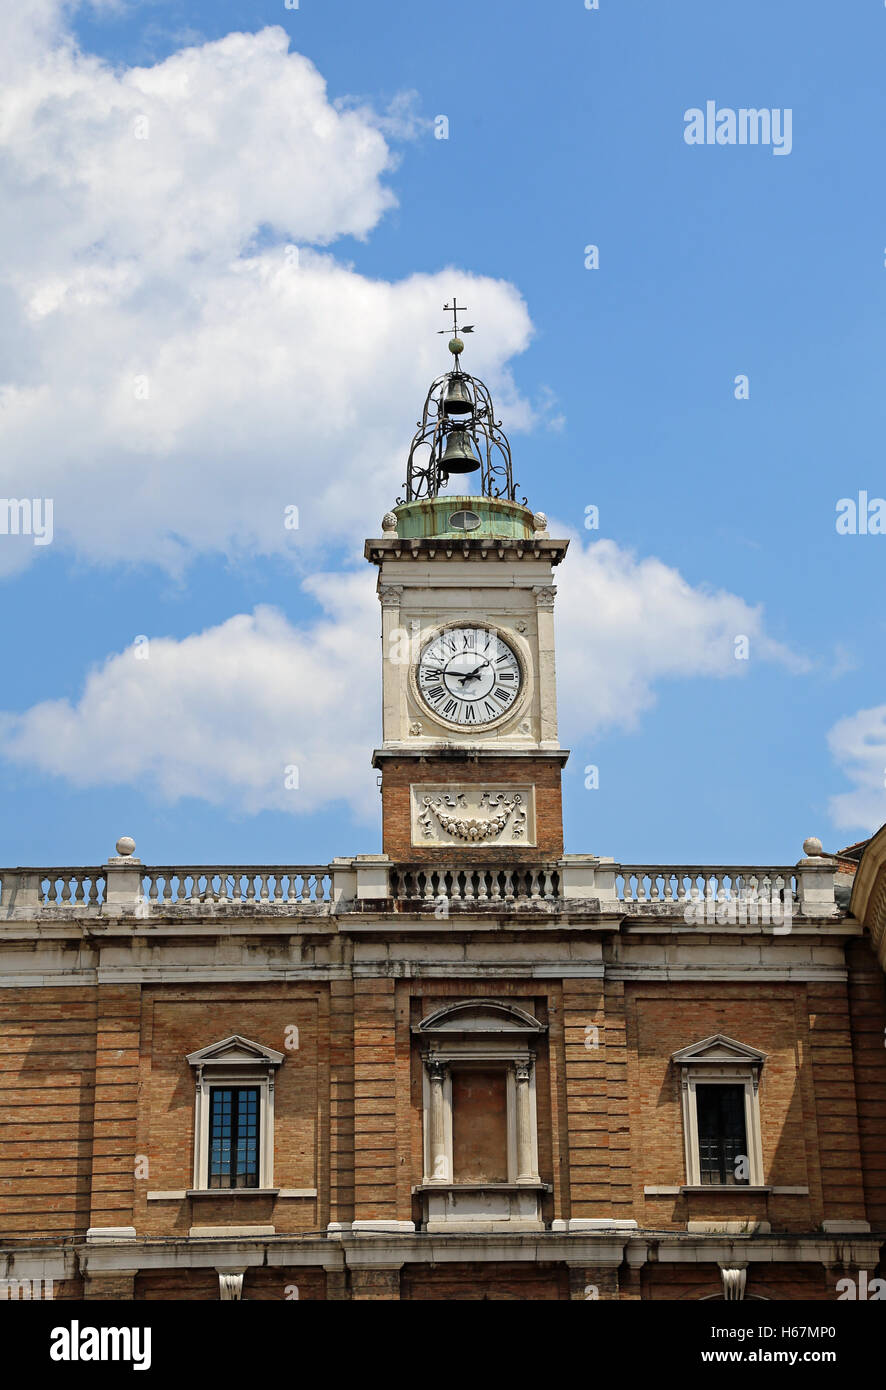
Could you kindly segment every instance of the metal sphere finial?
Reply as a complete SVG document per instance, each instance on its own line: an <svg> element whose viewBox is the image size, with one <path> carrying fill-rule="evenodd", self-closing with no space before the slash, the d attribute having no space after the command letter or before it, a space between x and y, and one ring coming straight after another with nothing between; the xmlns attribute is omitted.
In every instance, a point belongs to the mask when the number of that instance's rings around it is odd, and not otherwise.
<svg viewBox="0 0 886 1390"><path fill-rule="evenodd" d="M464 343L461 338L455 336L450 339L448 346L451 353L457 357L464 350Z"/></svg>

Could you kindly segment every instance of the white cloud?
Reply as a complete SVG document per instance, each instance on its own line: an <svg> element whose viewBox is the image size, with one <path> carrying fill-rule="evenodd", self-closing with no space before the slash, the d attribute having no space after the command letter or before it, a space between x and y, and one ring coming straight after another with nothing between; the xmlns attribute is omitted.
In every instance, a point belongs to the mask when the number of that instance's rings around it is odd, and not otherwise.
<svg viewBox="0 0 886 1390"><path fill-rule="evenodd" d="M609 727L633 728L655 700L655 685L663 680L696 677L730 678L746 674L758 660L777 662L796 672L807 669L807 663L765 633L761 606L752 606L734 594L691 586L677 570L652 557L641 559L607 539L583 546L574 538L558 580L557 614L558 632L557 663L561 730L565 741ZM736 640L747 637L747 659L736 659ZM568 534L567 529L551 522L555 534Z"/></svg>
<svg viewBox="0 0 886 1390"><path fill-rule="evenodd" d="M422 127L408 93L395 100L386 115L328 97L323 78L277 26L190 47L149 68L114 69L66 40L54 5L38 0L30 29L27 8L15 12L24 32L0 58L4 86L0 113L0 497L53 497L57 543L99 563L153 561L176 571L198 552L295 555L332 541L351 540L390 505L403 479L408 443L427 385L449 360L436 334L443 302L457 288L482 329L470 343L471 364L500 389L511 428L527 424L530 412L515 396L506 364L530 339L529 314L512 285L450 269L393 283L364 277L323 249L342 236L365 238L396 200L385 180L398 162L388 140L417 137ZM3 538L0 573L36 559L31 543ZM281 519L289 503L300 507L303 529L287 532Z"/></svg>
<svg viewBox="0 0 886 1390"><path fill-rule="evenodd" d="M274 609L260 608L185 639L151 638L149 660L140 660L133 649L114 655L89 675L79 701L46 701L19 715L0 717L0 751L8 758L81 786L145 784L168 800L190 795L241 813L269 809L300 813L342 799L364 820L376 817L378 801L368 757L380 738L380 621L372 574L367 571L315 576L304 585L327 612L321 620L295 627ZM738 675L757 659L781 661L796 669L797 660L765 635L760 612L729 593L703 593L657 559L638 560L608 540L584 547L574 543L565 562L559 591L558 669L563 740L610 727L633 727L655 698L654 687L664 678ZM751 638L751 663L734 661L734 638L741 633ZM291 763L299 767L299 791L285 790L283 769Z"/></svg>
<svg viewBox="0 0 886 1390"><path fill-rule="evenodd" d="M830 799L829 808L832 820L838 828L859 829L871 833L886 821L886 704L859 711L837 722L830 730L827 737L830 752L849 782L855 784L852 790L835 795Z"/></svg>
<svg viewBox="0 0 886 1390"><path fill-rule="evenodd" d="M378 795L369 759L379 725L379 610L370 575L318 575L306 583L329 615L299 629L273 608L262 607L182 640L155 638L114 655L87 677L81 697L73 704L64 699L42 702L20 716L0 715L0 747L8 758L40 772L61 776L74 786L141 785L170 802L189 795L238 813L270 809L304 814L342 798L365 820L378 814ZM286 788L287 767L297 766L298 789Z"/></svg>

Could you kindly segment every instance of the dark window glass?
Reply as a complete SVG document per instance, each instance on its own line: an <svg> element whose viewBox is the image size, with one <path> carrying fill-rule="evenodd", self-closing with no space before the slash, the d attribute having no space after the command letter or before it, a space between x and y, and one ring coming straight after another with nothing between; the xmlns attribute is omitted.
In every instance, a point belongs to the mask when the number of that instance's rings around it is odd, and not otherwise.
<svg viewBox="0 0 886 1390"><path fill-rule="evenodd" d="M748 1177L735 1175L741 1159L741 1172L747 1173L747 1142L745 1120L745 1088L740 1085L701 1084L696 1087L697 1120L700 1156L700 1179L702 1184L715 1185L747 1185Z"/></svg>
<svg viewBox="0 0 886 1390"><path fill-rule="evenodd" d="M259 1089L255 1087L225 1087L213 1086L210 1093L210 1141L209 1188L242 1188L259 1187Z"/></svg>

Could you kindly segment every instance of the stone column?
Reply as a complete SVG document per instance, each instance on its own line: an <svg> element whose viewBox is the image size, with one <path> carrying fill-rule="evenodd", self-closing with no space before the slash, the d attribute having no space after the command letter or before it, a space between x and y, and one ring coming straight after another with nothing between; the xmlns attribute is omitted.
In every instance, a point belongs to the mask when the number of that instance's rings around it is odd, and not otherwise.
<svg viewBox="0 0 886 1390"><path fill-rule="evenodd" d="M556 587L552 584L534 586L537 608L538 654L538 678L540 721L540 743L542 747L558 748L556 675L555 671L554 606Z"/></svg>
<svg viewBox="0 0 886 1390"><path fill-rule="evenodd" d="M244 1280L245 1270L221 1270L217 1270L219 1282L219 1297L221 1301L241 1301Z"/></svg>
<svg viewBox="0 0 886 1390"><path fill-rule="evenodd" d="M383 738L387 740L402 737L400 714L400 683L393 656L397 649L397 632L401 625L400 609L403 585L382 583L380 570L378 595L382 608L382 661L383 683Z"/></svg>
<svg viewBox="0 0 886 1390"><path fill-rule="evenodd" d="M427 1065L430 1087L429 1126L429 1181L447 1183L451 1180L446 1142L444 1088L447 1069L443 1063L436 1061L429 1061Z"/></svg>
<svg viewBox="0 0 886 1390"><path fill-rule="evenodd" d="M721 1264L720 1269L724 1301L740 1301L744 1299L747 1279L747 1265L743 1264L731 1266L727 1266Z"/></svg>
<svg viewBox="0 0 886 1390"><path fill-rule="evenodd" d="M516 1130L517 1152L517 1183L530 1183L539 1181L535 1168L533 1153L531 1097L530 1088L532 1065L531 1061L515 1063L516 1085Z"/></svg>

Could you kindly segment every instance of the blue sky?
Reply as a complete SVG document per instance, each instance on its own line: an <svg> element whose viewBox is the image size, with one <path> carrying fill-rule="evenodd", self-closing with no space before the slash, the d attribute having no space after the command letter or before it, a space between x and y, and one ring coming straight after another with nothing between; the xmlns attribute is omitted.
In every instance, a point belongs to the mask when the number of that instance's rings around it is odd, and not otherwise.
<svg viewBox="0 0 886 1390"><path fill-rule="evenodd" d="M377 534L429 377L441 369L442 285L466 297L477 326L472 362L491 381L528 500L575 534L558 579L567 848L634 862L793 863L809 833L836 849L886 820L882 584L886 536L836 534L839 498L886 495L882 452L886 212L881 184L886 9L875 5L647 3L449 3L445 8L387 3L132 3L64 11L38 0L48 27L4 60L14 84L37 72L44 88L39 156L23 120L0 167L10 187L0 384L44 394L12 402L0 469L4 496L55 496L57 534L51 546L18 548L2 575L2 862L99 863L126 832L149 863L315 862L380 848L371 752L377 734L373 570L360 560L360 536ZM686 145L683 112L711 100L720 106L792 109L793 149ZM136 361L141 343L160 377L171 359L190 406L166 417L155 390L134 443L98 372L103 357ZM309 80L278 51L213 47L235 32L253 35L277 25L327 84L296 133L274 144ZM263 265L295 243L304 277L281 319L277 292L241 301L237 258ZM93 93L115 91L151 117L151 139L123 151ZM301 793L266 795L247 764L261 758L267 720L268 779L289 759L306 767ZM157 640L170 674L153 687L153 654L135 700L125 654L140 633ZM172 67L182 48L202 51L190 67L188 120L206 124L186 156ZM280 618L251 624L235 691L224 689L239 631L224 625L260 604ZM322 149L323 101L350 112L370 146L344 132ZM69 27L74 94L46 66ZM266 516L296 502L302 529L281 539ZM298 690L317 678L329 688L327 719ZM750 660L734 661L731 633L750 633ZM130 68L156 69L135 104ZM266 398L261 354L280 376ZM599 507L599 532L582 527L587 505ZM97 682L92 709L81 704L90 671ZM449 139L434 139L433 119L448 116ZM749 399L734 399L736 375L748 375ZM599 270L584 268L588 243L599 246ZM599 767L599 788L584 789L587 765ZM156 162L130 187L141 156ZM181 161L179 192L163 191ZM194 184L194 219L181 211ZM337 770L324 779L324 747Z"/></svg>

